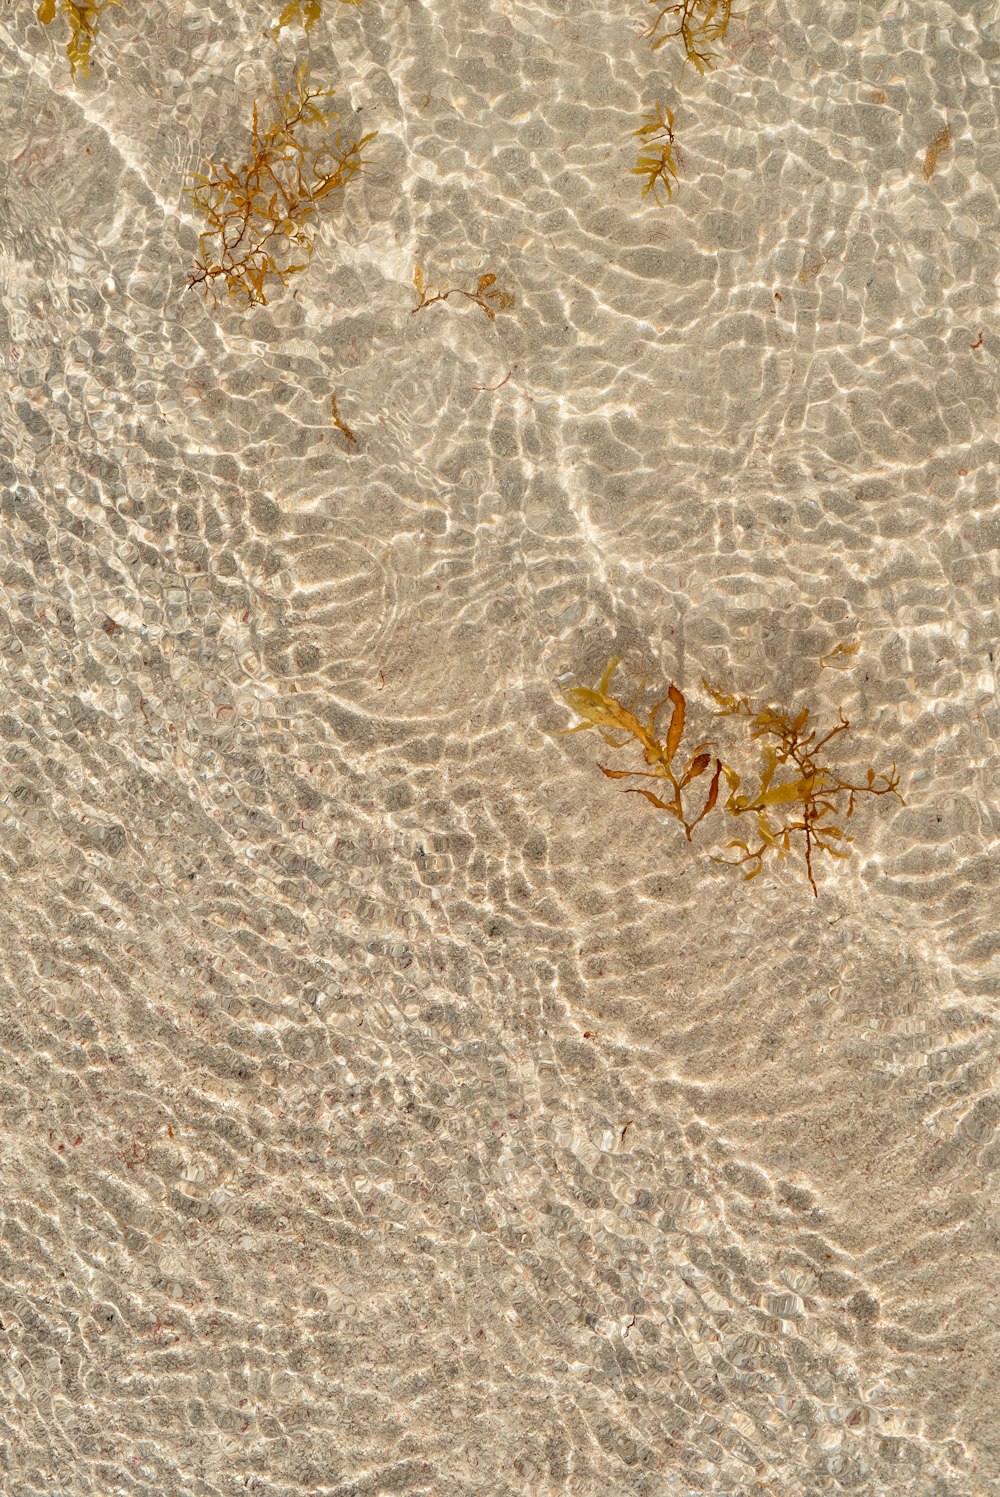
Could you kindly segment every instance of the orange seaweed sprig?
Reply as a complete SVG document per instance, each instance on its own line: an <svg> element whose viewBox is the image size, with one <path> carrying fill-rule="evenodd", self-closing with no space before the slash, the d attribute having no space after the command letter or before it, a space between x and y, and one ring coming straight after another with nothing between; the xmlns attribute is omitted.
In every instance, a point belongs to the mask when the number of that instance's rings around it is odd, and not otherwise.
<svg viewBox="0 0 1000 1497"><path fill-rule="evenodd" d="M610 660L597 688L577 687L565 692L567 704L586 721L563 732L570 733L596 728L606 743L615 750L627 747L630 739L642 745L647 770L616 770L597 765L604 775L615 779L637 776L663 781L671 792L668 801L643 787L627 787L631 792L641 794L658 808L666 811L681 823L690 842L695 826L709 814L716 804L723 765L716 758L714 771L702 809L692 820L684 805L684 795L689 786L709 769L713 758L709 743L701 743L691 753L684 768L679 773L672 767L684 733L686 713L685 697L674 684L670 684L667 695L654 705L645 724L626 706L610 695L608 686L621 660L616 657ZM662 742L657 738L655 725L658 713L669 700L672 710L666 738Z"/></svg>
<svg viewBox="0 0 1000 1497"><path fill-rule="evenodd" d="M713 44L724 37L734 16L732 0L648 0L658 10L649 32L652 39L652 49L656 50L674 38L680 38L684 48L686 61L690 61L701 74L714 67Z"/></svg>
<svg viewBox="0 0 1000 1497"><path fill-rule="evenodd" d="M645 178L642 190L642 197L652 194L658 200L661 190L669 201L672 196L674 183L678 178L673 112L658 102L653 111L643 117L643 124L633 133L642 143L632 174Z"/></svg>
<svg viewBox="0 0 1000 1497"><path fill-rule="evenodd" d="M305 32L309 33L322 14L322 0L288 0L281 13L274 29L274 35L276 39L285 27L298 23L302 25ZM339 3L349 5L359 5L363 0L339 0Z"/></svg>
<svg viewBox="0 0 1000 1497"><path fill-rule="evenodd" d="M495 321L497 312L509 310L515 303L515 296L496 285L497 277L492 271L480 275L473 289L449 286L435 291L425 282L423 268L418 263L414 272L414 286L418 295L418 302L411 310L411 316L434 304L447 301L451 296L460 296L479 307L491 322Z"/></svg>

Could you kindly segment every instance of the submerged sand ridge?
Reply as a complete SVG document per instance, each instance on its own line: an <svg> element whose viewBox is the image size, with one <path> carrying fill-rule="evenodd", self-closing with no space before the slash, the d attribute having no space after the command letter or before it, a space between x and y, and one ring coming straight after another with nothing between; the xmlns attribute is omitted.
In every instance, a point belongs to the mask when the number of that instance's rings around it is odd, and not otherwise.
<svg viewBox="0 0 1000 1497"><path fill-rule="evenodd" d="M308 33L266 10L168 8L159 22L102 10L88 77L70 74L61 22L5 11L0 326L6 396L0 419L0 754L1 1336L5 1341L0 1490L21 1494L690 1494L987 1494L996 1483L997 1001L995 310L993 46L983 18L931 3L893 12L771 3L732 23L704 77L643 34L644 6L327 4ZM745 884L675 821L598 773L606 749L592 733L566 737L565 689L597 682L610 655L622 656L621 694L676 682L688 701L690 745L717 731L702 682L852 722L838 770L898 765L906 805L857 806L850 859L823 861L814 896L792 856ZM199 226L184 184L208 159L235 159L273 72L289 87L303 55L356 131L378 130L370 166L319 225L309 266L249 311L187 291ZM635 130L661 104L671 111L679 166L669 201L641 197Z"/></svg>

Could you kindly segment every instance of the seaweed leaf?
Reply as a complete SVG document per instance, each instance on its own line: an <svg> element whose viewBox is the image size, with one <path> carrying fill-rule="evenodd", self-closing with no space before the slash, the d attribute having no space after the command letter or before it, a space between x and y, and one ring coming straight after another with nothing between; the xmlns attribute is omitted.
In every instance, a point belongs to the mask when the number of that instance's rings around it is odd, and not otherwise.
<svg viewBox="0 0 1000 1497"><path fill-rule="evenodd" d="M337 398L335 394L331 394L331 417L334 425L344 436L347 442L355 445L357 441L355 433L344 421L339 414Z"/></svg>
<svg viewBox="0 0 1000 1497"><path fill-rule="evenodd" d="M665 748L666 764L671 764L683 735L686 713L686 705L684 697L674 684L671 684L668 691L668 698L672 704L673 710L667 736Z"/></svg>
<svg viewBox="0 0 1000 1497"><path fill-rule="evenodd" d="M922 172L925 182L929 181L933 175L940 157L952 144L952 133L949 125L946 123L931 142L926 152L923 164Z"/></svg>
<svg viewBox="0 0 1000 1497"><path fill-rule="evenodd" d="M642 795L658 808L671 812L673 811L672 805L663 801L652 792L647 789L639 787L628 787L626 793L637 793Z"/></svg>

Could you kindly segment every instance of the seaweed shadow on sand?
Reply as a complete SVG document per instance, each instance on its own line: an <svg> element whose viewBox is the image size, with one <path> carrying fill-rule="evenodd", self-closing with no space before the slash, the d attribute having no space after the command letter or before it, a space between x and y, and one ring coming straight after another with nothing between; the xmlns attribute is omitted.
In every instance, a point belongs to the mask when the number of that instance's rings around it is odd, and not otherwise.
<svg viewBox="0 0 1000 1497"><path fill-rule="evenodd" d="M749 817L755 825L755 839L731 838L725 846L739 856L713 858L727 866L743 868L745 880L758 876L768 858L782 859L796 847L803 851L807 881L818 897L814 860L821 854L843 859L849 856L847 826L860 796L893 796L903 805L895 764L887 774L869 767L864 784L845 779L822 759L825 748L851 726L842 713L836 726L819 736L808 707L795 713L770 705L755 709L747 698L735 696L703 683L716 704L715 717L733 718L745 725L750 747L761 756L755 771L756 786L748 794L743 787L745 776L713 753L710 739L697 744L679 770L675 764L685 729L687 702L676 684L651 708L644 722L633 710L638 691L627 704L610 694L610 684L620 660L611 658L596 689L580 685L565 692L566 704L584 721L564 730L563 734L596 729L609 747L617 751L636 743L642 750L646 769L612 769L599 763L600 772L612 779L642 777L662 783L661 795L646 787L627 787L679 821L689 842L696 827L718 807L736 821ZM665 739L657 738L655 719L669 701L671 716ZM697 781L700 810L687 807ZM729 794L720 807L720 786L724 778ZM703 798L700 793L711 770Z"/></svg>

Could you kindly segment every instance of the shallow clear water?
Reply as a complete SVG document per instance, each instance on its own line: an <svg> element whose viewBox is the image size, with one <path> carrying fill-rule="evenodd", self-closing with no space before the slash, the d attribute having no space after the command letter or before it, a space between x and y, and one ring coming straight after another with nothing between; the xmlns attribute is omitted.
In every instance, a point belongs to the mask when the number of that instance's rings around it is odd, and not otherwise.
<svg viewBox="0 0 1000 1497"><path fill-rule="evenodd" d="M2 459L0 1271L2 1492L211 1497L318 1494L982 1494L998 1481L1000 830L997 808L997 201L1000 27L990 5L761 3L732 25L712 74L683 70L676 45L651 52L640 0L568 5L363 0L270 39L271 10L216 4L105 11L89 79L69 76L63 20L42 28L22 3L0 13ZM599 775L597 735L553 736L570 722L559 687L596 680L613 653L631 684L683 686L695 735L711 732L702 682L852 720L840 768L899 765L906 805L859 804L850 861L823 860L814 899L796 854L746 884L670 820ZM183 188L210 155L236 154L273 71L287 82L308 46L312 72L376 139L370 173L325 220L312 264L264 309L214 309L186 287L199 229ZM659 100L673 109L682 169L671 204L640 199L634 131ZM493 321L460 296L413 313L415 266L438 288L493 274L516 303ZM928 178L925 153L947 123L952 137ZM331 425L331 393L355 442Z"/></svg>

